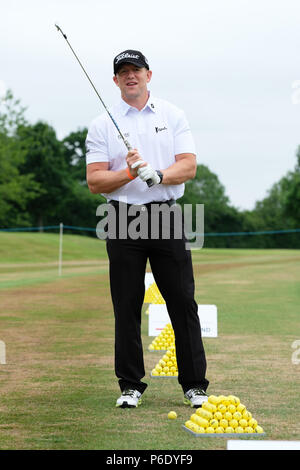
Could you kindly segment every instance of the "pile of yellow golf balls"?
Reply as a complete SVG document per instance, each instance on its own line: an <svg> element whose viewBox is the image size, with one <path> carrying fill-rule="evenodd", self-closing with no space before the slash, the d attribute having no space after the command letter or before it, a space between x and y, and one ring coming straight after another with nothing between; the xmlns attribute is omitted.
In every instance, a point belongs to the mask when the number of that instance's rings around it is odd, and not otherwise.
<svg viewBox="0 0 300 470"><path fill-rule="evenodd" d="M151 372L151 376L158 377L178 377L178 369L176 356L175 345L171 345L164 355L159 361Z"/></svg>
<svg viewBox="0 0 300 470"><path fill-rule="evenodd" d="M198 434L208 433L212 434L213 433L236 433L238 434L243 433L247 434L254 433L264 433L263 427L259 426L257 420L253 418L251 413L246 408L246 406L241 403L239 398L233 395L226 396L222 395L218 396L210 395L207 402L203 403L201 408L198 408L191 416L189 420L185 422L185 427L190 430Z"/></svg>
<svg viewBox="0 0 300 470"><path fill-rule="evenodd" d="M156 284L157 283L152 283L149 288L146 290L144 298L144 303L153 304L165 304L165 301L162 296Z"/></svg>
<svg viewBox="0 0 300 470"><path fill-rule="evenodd" d="M175 345L175 340L174 331L171 324L169 323L168 323L158 336L153 340L149 346L149 350L151 351L158 350L168 350Z"/></svg>

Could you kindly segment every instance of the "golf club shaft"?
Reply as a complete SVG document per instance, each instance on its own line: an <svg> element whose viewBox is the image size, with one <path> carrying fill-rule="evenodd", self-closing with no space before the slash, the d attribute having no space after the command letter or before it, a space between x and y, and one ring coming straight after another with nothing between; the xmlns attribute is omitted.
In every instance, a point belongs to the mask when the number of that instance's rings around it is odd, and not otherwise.
<svg viewBox="0 0 300 470"><path fill-rule="evenodd" d="M93 83L86 71L77 55L68 40L66 35L62 30L56 23L55 25L57 29L62 35L66 41L76 59L95 92L109 116L117 130L126 147L128 151L132 150L132 147L128 141L126 140L117 123L110 112ZM150 188L153 184L153 183L151 179L145 181Z"/></svg>

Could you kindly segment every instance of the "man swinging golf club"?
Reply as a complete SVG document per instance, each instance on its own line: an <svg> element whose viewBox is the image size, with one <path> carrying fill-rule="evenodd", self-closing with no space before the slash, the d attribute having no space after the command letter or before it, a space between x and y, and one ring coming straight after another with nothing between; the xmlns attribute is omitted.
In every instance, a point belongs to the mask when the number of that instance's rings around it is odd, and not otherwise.
<svg viewBox="0 0 300 470"><path fill-rule="evenodd" d="M171 207L184 193L184 183L195 176L196 168L195 146L184 112L166 101L155 97L147 89L152 76L147 59L139 50L126 50L115 57L113 62L114 82L120 90L121 101L111 109L111 114L126 138L134 148L128 151L108 114L104 112L91 123L86 140L87 183L91 192L104 195L118 215L121 207L128 212L133 205L144 210L151 228L151 209L155 205L164 203ZM141 313L145 291L144 278L148 258L156 284L165 300L174 331L178 369L178 381L183 390L184 403L198 408L207 398L206 360L198 314L198 307L194 299L194 283L191 253L187 250L184 234L179 238L175 237L175 218L170 217L170 239L162 238L160 225L158 239L147 238L107 237L107 247L110 269L110 286L115 318L115 373L119 381L121 394L116 403L117 407L137 407L147 386L142 380L145 375L141 334ZM132 217L127 218L128 225Z"/></svg>

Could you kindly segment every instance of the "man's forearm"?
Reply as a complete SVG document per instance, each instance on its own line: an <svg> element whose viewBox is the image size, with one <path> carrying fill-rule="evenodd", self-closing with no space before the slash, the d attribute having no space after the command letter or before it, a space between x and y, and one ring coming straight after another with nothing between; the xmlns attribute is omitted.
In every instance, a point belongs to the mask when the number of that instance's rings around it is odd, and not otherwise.
<svg viewBox="0 0 300 470"><path fill-rule="evenodd" d="M163 174L163 179L162 183L168 185L172 185L181 184L190 179L193 179L195 176L197 167L195 159L192 157L188 157L177 161L169 167L167 169L161 170Z"/></svg>
<svg viewBox="0 0 300 470"><path fill-rule="evenodd" d="M118 189L126 184L131 181L125 168L124 170L115 171L107 170L99 170L95 171L89 176L87 181L89 189L93 194L107 193L108 194Z"/></svg>

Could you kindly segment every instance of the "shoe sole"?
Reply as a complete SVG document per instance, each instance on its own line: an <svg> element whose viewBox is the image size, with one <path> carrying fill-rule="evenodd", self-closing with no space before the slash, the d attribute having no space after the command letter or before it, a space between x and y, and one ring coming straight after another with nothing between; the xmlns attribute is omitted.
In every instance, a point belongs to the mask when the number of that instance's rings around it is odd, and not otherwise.
<svg viewBox="0 0 300 470"><path fill-rule="evenodd" d="M116 407L121 408L137 408L142 402L142 401L140 398L137 404L138 405L132 405L127 403L126 401L119 405L120 404L116 404Z"/></svg>

